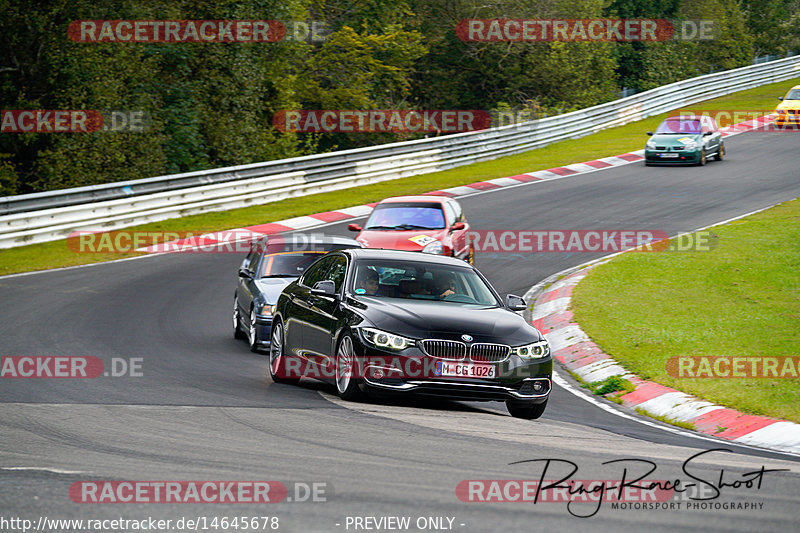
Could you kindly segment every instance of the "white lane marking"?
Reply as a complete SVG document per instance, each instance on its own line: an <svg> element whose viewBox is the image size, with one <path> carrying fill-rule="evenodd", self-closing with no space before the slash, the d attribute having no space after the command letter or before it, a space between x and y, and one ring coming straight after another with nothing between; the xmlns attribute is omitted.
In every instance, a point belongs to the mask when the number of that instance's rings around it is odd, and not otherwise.
<svg viewBox="0 0 800 533"><path fill-rule="evenodd" d="M346 214L357 218L368 215L373 209L372 207L365 205L356 206L340 209L332 211Z"/></svg>
<svg viewBox="0 0 800 533"><path fill-rule="evenodd" d="M723 409L723 407L704 400L700 400L688 394L681 392L672 392L662 394L638 404L636 407L658 416L664 416L681 421L688 422L692 421L709 412L716 410Z"/></svg>
<svg viewBox="0 0 800 533"><path fill-rule="evenodd" d="M586 342L590 342L590 339L576 323L571 324L561 328L554 329L545 334L551 346L552 351L556 351L573 346L580 343Z"/></svg>
<svg viewBox="0 0 800 533"><path fill-rule="evenodd" d="M582 274L573 275L559 281L548 287L548 292L554 291L563 288L570 286L575 286L584 278L586 274L582 272Z"/></svg>
<svg viewBox="0 0 800 533"><path fill-rule="evenodd" d="M318 219L314 218L310 216L301 216L274 222L276 223L294 229L294 230L305 229L318 226L322 221Z"/></svg>
<svg viewBox="0 0 800 533"><path fill-rule="evenodd" d="M628 376L632 375L628 371L618 364L612 359L603 359L572 370L576 374L586 383L593 383L602 381L610 377L617 376Z"/></svg>
<svg viewBox="0 0 800 533"><path fill-rule="evenodd" d="M520 181L510 177L502 177L504 178L499 178L488 180L487 179L487 183L495 184L501 187L511 186L512 185L516 185L520 183Z"/></svg>
<svg viewBox="0 0 800 533"><path fill-rule="evenodd" d="M540 178L540 181L522 182L514 185L510 185L498 189L494 189L475 191L468 194L460 194L457 198L462 198L471 197L483 194L506 191L510 189L519 187L526 186L573 177L584 176L591 173L608 170L614 168L625 165L637 163L642 163L642 160L630 161L620 159L621 163L615 165L610 167L598 168L590 167L593 169L582 173L577 173L565 175L559 175L545 170L533 172L526 172L520 173ZM444 189L449 191L452 189Z"/></svg>
<svg viewBox="0 0 800 533"><path fill-rule="evenodd" d="M756 447L740 444L734 441L727 441L689 432L669 426L656 423L633 416L614 408L602 401L575 388L570 384L554 370L553 375L553 382L568 392L582 399L611 414L658 429L678 435L711 442L723 446L731 446L749 449L755 449L793 457L800 457L800 454Z"/></svg>
<svg viewBox="0 0 800 533"><path fill-rule="evenodd" d="M478 190L468 185L463 185L465 186L460 186L443 189L440 191L452 194L458 196L465 196L472 192ZM501 189L488 189L491 190L503 190Z"/></svg>
<svg viewBox="0 0 800 533"><path fill-rule="evenodd" d="M55 473L60 474L84 474L89 472L84 471L70 470L66 470L57 468L45 467L0 467L0 470L15 471L43 471Z"/></svg>
<svg viewBox="0 0 800 533"><path fill-rule="evenodd" d="M535 320L541 319L549 315L562 312L567 311L570 301L570 297L559 297L535 307L532 313L532 319Z"/></svg>
<svg viewBox="0 0 800 533"><path fill-rule="evenodd" d="M593 170L597 170L597 168L592 166L585 163L576 163L574 164L566 165L564 168L575 171L579 173L585 173Z"/></svg>
<svg viewBox="0 0 800 533"><path fill-rule="evenodd" d="M800 425L784 421L780 421L751 432L734 440L740 443L758 446L772 446L785 451L800 448Z"/></svg>

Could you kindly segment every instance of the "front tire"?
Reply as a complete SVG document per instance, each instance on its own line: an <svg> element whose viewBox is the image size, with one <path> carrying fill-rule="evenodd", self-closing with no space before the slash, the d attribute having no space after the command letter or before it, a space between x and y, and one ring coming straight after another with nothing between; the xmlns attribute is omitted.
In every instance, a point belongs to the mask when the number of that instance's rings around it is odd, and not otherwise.
<svg viewBox="0 0 800 533"><path fill-rule="evenodd" d="M294 378L286 377L288 374L286 370L286 358L284 354L283 329L281 322L276 322L273 326L271 340L269 358L269 374L273 382L278 383L295 384L299 382L300 378Z"/></svg>
<svg viewBox="0 0 800 533"><path fill-rule="evenodd" d="M506 403L507 408L512 417L523 419L531 420L540 418L546 410L547 404L547 400L541 403L535 403L528 401L507 400Z"/></svg>
<svg viewBox="0 0 800 533"><path fill-rule="evenodd" d="M718 161L722 161L725 155L725 152L724 143L721 143L718 150L717 154L715 156L715 160Z"/></svg>
<svg viewBox="0 0 800 533"><path fill-rule="evenodd" d="M242 328L241 319L239 315L238 295L235 293L233 308L233 322L234 338L238 340L242 340L246 338L246 335L242 332Z"/></svg>
<svg viewBox="0 0 800 533"><path fill-rule="evenodd" d="M257 332L256 319L256 315L255 308L252 308L250 312L250 323L248 329L248 335L247 333L249 347L252 352L257 353L259 352L259 341Z"/></svg>
<svg viewBox="0 0 800 533"><path fill-rule="evenodd" d="M701 151L700 156L698 163L698 166L705 166L707 161L706 150L704 147Z"/></svg>
<svg viewBox="0 0 800 533"><path fill-rule="evenodd" d="M343 400L354 401L362 399L364 395L359 386L358 379L354 376L357 366L355 353L351 336L345 333L340 340L337 349L335 375L335 382L338 394Z"/></svg>

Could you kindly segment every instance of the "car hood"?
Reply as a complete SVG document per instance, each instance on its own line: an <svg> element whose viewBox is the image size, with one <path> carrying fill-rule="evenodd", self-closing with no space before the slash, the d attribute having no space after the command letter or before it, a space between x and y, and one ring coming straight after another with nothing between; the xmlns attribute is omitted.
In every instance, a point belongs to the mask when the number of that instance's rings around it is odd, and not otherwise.
<svg viewBox="0 0 800 533"><path fill-rule="evenodd" d="M783 100L776 108L776 110L796 109L800 108L800 100Z"/></svg>
<svg viewBox="0 0 800 533"><path fill-rule="evenodd" d="M280 294L284 288L297 279L298 278L262 278L255 281L256 286L264 298L265 303L273 304L276 303Z"/></svg>
<svg viewBox="0 0 800 533"><path fill-rule="evenodd" d="M447 234L446 229L438 229L436 230L411 230L405 231L383 230L362 230L356 239L369 248L380 248L410 251L421 251L425 245L414 241L414 240L427 244L425 237L429 237L443 242ZM417 237L423 237L423 239L417 239Z"/></svg>
<svg viewBox="0 0 800 533"><path fill-rule="evenodd" d="M434 338L440 339L460 340L463 333L473 337L473 342L487 342L507 344L514 346L538 341L543 339L540 333L520 316L503 308L489 308L452 303L362 296L358 300L366 305L367 309L361 312L378 329L418 339Z"/></svg>
<svg viewBox="0 0 800 533"><path fill-rule="evenodd" d="M654 142L659 146L667 146L671 147L676 146L683 146L690 140L694 141L701 145L703 134L656 134L651 137L650 141Z"/></svg>

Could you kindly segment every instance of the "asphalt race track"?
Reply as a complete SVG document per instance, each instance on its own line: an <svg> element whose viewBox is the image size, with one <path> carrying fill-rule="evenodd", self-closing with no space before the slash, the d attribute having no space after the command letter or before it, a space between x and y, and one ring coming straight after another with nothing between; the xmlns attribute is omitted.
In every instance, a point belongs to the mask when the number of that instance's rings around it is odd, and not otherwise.
<svg viewBox="0 0 800 533"><path fill-rule="evenodd" d="M277 516L280 532L366 531L367 521L357 530L353 517L411 516L411 531L617 531L622 530L795 531L800 515L800 464L798 458L687 435L647 419L618 417L557 386L543 419L529 422L510 418L502 404L401 400L352 405L336 399L331 385L305 379L300 386L274 385L266 375L266 357L250 353L245 343L232 338L230 314L237 266L242 257L231 254L174 254L0 279L0 355L80 355L100 357L109 369L113 358L141 358L141 376L88 379L0 379L0 512L5 517L82 519ZM800 173L796 157L800 140L796 133L754 132L726 138L727 159L704 167L660 168L637 163L588 174L471 195L460 200L474 229L658 229L671 235L705 226L800 196ZM677 497L675 509L613 509L611 504L521 503L469 503L458 500L455 489L461 480L539 479L546 464L536 459L571 460L578 468L572 479L619 479L625 467L642 473L643 462L602 463L622 459L649 459L658 467L647 479L692 481L682 467L693 455L714 448L724 448L691 460L685 469L701 480L707 498L721 477L731 485L763 467L790 471L764 473L760 486L723 487L717 497L701 502ZM72 482L89 480L273 480L285 483L293 500L295 483L324 483L324 502L294 501L269 504L77 504L67 494ZM605 254L575 253L509 254L479 254L476 264L502 293L521 294L546 276ZM564 472L566 463L552 462L546 480ZM326 232L351 236L344 223L327 226ZM416 523L418 517L450 517L441 522ZM690 502L707 508L687 508Z"/></svg>

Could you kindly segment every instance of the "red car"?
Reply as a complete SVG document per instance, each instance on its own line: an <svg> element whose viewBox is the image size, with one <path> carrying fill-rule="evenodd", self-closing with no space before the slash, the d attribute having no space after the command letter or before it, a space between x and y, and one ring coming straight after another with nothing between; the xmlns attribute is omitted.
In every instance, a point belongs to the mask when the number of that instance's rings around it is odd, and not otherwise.
<svg viewBox="0 0 800 533"><path fill-rule="evenodd" d="M360 231L355 240L369 248L402 250L452 256L474 264L474 246L469 241L468 231L469 227L459 203L450 197L426 195L424 196L404 196L385 199L378 203L370 215L363 228L357 224L351 224L347 227L352 231Z"/></svg>

